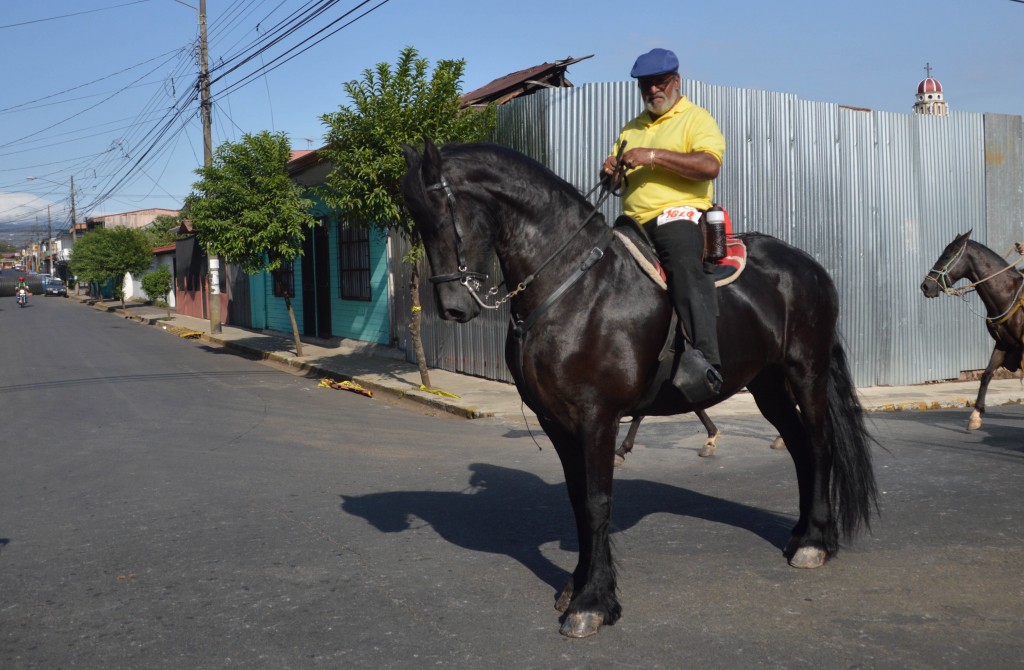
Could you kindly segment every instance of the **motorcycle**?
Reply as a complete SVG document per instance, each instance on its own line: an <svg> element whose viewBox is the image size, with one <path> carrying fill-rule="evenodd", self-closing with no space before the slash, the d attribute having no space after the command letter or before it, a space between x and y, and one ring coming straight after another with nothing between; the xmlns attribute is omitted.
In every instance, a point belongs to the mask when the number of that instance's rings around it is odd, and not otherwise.
<svg viewBox="0 0 1024 670"><path fill-rule="evenodd" d="M27 303L28 298L28 294L27 289L23 288L17 290L17 300L20 307L24 307Z"/></svg>

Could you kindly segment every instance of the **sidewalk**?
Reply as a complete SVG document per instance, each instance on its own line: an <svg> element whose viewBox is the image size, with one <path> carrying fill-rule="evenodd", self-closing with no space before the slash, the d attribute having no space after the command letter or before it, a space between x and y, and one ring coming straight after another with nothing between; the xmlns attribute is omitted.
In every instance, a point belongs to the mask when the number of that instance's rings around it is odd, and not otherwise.
<svg viewBox="0 0 1024 670"><path fill-rule="evenodd" d="M158 307L129 303L123 311L119 301L92 302L88 297L71 295L70 299L150 325L180 336L195 337L265 359L285 364L310 374L339 382L352 382L375 394L388 394L427 405L437 410L467 418L500 417L522 421L525 412L531 424L537 424L534 415L525 407L513 385L437 369L430 369L431 383L444 394L420 391L420 374L415 364L407 362L401 352L385 346L350 340L303 340L304 357L296 357L293 340L287 336L224 325L221 333L210 336L210 321L179 315ZM870 387L858 390L862 404L867 412L960 408L972 407L978 388L977 380L904 386ZM990 409L1005 404L1024 404L1024 386L1018 378L991 381L986 403ZM745 391L710 409L712 418L758 414L753 398ZM965 425L970 413L964 412Z"/></svg>

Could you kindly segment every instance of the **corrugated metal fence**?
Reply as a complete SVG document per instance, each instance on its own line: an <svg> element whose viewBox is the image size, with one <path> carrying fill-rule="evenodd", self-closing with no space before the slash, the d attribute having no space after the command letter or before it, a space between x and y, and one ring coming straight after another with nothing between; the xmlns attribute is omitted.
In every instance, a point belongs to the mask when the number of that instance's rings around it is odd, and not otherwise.
<svg viewBox="0 0 1024 670"><path fill-rule="evenodd" d="M799 99L791 95L748 89L725 88L691 81L683 84L685 96L708 109L718 121L728 142L724 166L716 185L716 198L729 209L736 232L758 231L774 235L812 254L836 280L842 304L841 325L857 386L908 384L957 377L961 371L985 367L992 344L985 331L980 301L973 295L965 302L944 296L930 301L923 299L918 286L944 247L958 234L973 228L973 238L1002 254L1024 237L1024 176L1021 117L952 112L948 117L873 112ZM622 125L642 108L638 90L631 81L547 90L501 106L494 141L535 157L586 194L594 186L600 166ZM487 313L465 325L438 320L429 284L423 281L424 342L430 366L510 382L503 355L509 315L507 308ZM407 292L400 289L395 293L398 343L414 361L406 327L409 309ZM602 209L609 222L619 214L619 203L612 198ZM408 286L407 267L397 262L398 287ZM394 257L404 254L404 243L395 239ZM501 276L495 263L491 276Z"/></svg>

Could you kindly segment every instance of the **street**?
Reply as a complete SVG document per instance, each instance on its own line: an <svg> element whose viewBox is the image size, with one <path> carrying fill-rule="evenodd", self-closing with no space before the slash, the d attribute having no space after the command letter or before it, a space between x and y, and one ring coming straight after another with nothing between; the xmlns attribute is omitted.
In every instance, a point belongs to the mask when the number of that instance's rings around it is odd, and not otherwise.
<svg viewBox="0 0 1024 670"><path fill-rule="evenodd" d="M794 570L780 554L795 518L797 487L789 455L767 448L776 432L759 416L716 420L723 433L716 458L697 458L705 434L694 417L646 422L616 479L613 517L623 619L587 640L560 637L554 599L576 562L575 530L557 458L543 434L509 420L427 416L381 398L322 388L310 379L61 298L32 297L27 309L0 298L0 393L5 414L0 460L0 664L2 668L554 668L1024 668L1024 406L990 406L983 429L966 433L967 410L871 414L881 513L864 534L818 571Z"/></svg>

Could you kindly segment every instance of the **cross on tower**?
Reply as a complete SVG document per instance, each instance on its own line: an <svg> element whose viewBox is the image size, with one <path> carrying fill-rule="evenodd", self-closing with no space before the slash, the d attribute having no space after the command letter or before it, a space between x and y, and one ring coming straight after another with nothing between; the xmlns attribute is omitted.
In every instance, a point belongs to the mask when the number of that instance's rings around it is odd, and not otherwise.
<svg viewBox="0 0 1024 670"><path fill-rule="evenodd" d="M926 65L924 69L926 70L926 76L927 78L931 78L931 70L930 63L926 63Z"/></svg>

